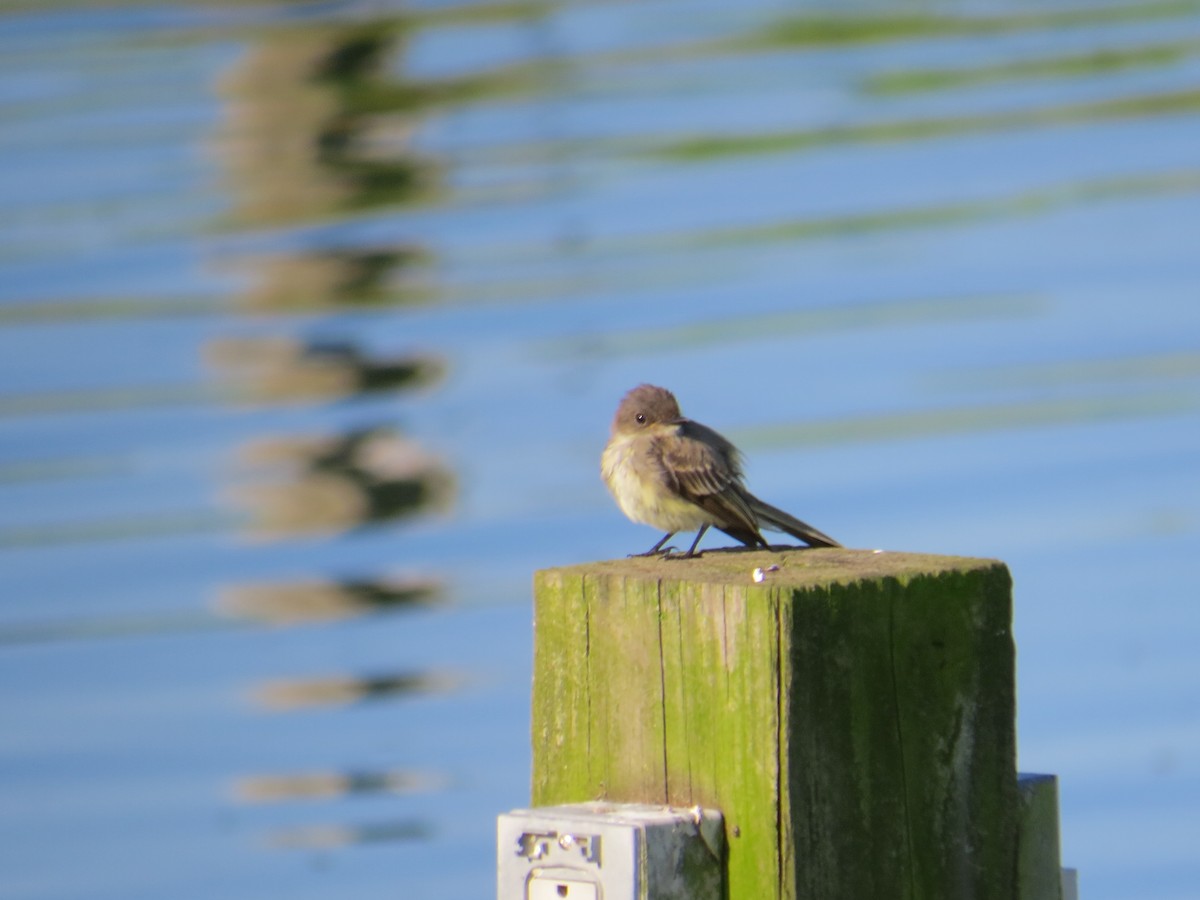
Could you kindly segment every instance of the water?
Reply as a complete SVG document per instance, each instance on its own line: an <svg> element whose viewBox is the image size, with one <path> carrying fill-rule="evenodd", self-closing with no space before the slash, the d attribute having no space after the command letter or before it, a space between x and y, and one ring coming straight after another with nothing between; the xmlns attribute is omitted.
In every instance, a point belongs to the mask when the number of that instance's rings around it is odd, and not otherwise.
<svg viewBox="0 0 1200 900"><path fill-rule="evenodd" d="M1200 500L1200 256L1200 5L1185 2L1043 6L864 6L852 14L759 4L356 4L8 4L0 35L0 523L0 889L13 898L490 896L495 813L527 803L530 573L538 567L622 555L658 537L621 519L598 482L598 457L617 398L641 380L672 386L688 414L720 428L748 451L751 488L849 544L1004 558L1016 577L1020 768L1060 775L1064 862L1080 868L1085 897L1193 898L1200 879L1200 667L1197 663Z"/></svg>

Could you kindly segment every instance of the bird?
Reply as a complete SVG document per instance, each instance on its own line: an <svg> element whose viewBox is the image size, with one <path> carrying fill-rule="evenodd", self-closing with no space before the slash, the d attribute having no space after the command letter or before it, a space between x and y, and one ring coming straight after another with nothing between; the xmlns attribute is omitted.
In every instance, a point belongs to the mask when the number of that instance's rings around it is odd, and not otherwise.
<svg viewBox="0 0 1200 900"><path fill-rule="evenodd" d="M700 540L711 526L750 547L769 547L761 532L762 527L783 531L813 547L842 547L835 539L754 496L744 486L740 451L728 440L709 427L682 416L676 397L665 388L643 383L624 394L612 422L610 436L601 456L601 476L622 512L634 522L650 525L668 533L647 551L630 556L694 557ZM664 546L677 532L698 531L688 552L680 554Z"/></svg>

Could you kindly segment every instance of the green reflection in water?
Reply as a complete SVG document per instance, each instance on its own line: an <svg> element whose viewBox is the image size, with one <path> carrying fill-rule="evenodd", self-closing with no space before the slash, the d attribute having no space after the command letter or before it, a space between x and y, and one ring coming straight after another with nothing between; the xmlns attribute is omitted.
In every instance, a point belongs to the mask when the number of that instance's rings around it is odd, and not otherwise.
<svg viewBox="0 0 1200 900"><path fill-rule="evenodd" d="M958 222L974 222L1008 216L1032 215L1092 202L1156 196L1173 196L1200 191L1200 168L1098 179L1027 191L999 197L923 206L711 230L684 236L678 240L705 248L723 245L785 241L948 225Z"/></svg>
<svg viewBox="0 0 1200 900"><path fill-rule="evenodd" d="M1200 378L1200 353L1188 351L1106 359L1065 360L1011 367L992 367L934 375L928 380L935 386L957 389L967 387L976 390L990 388L1040 388L1111 383L1128 384L1135 381L1156 380L1172 380Z"/></svg>
<svg viewBox="0 0 1200 900"><path fill-rule="evenodd" d="M83 478L108 477L132 472L135 468L129 461L114 457L104 458L98 457L55 458L16 460L0 463L0 484L9 483L50 482Z"/></svg>
<svg viewBox="0 0 1200 900"><path fill-rule="evenodd" d="M154 317L181 317L227 313L294 313L337 308L351 309L424 304L436 300L435 288L419 280L433 260L433 253L414 244L388 247L356 247L245 257L221 264L220 269L248 278L250 286L229 296L118 298L48 298L0 303L0 326L45 321Z"/></svg>
<svg viewBox="0 0 1200 900"><path fill-rule="evenodd" d="M457 285L391 286L384 283L395 267L420 266L425 258L415 251L373 252L293 257L255 266L261 273L258 286L235 302L250 308L320 308L326 303L339 306L441 302L525 304L600 292L619 292L686 283L696 266L662 266L662 254L939 227L1004 217L1029 216L1089 203L1160 196L1170 197L1200 191L1200 169L1184 169L1089 180L996 197L655 235L593 240L578 258L606 263L583 277L575 273L551 277L506 277L488 266L476 279L462 277ZM0 397L0 416L81 409L238 400L246 403L271 399L333 398L331 391L352 391L390 376L410 375L422 384L442 376L439 361L420 358L371 361L351 347L338 354L284 340L249 344L219 340L210 346L210 359L231 374L240 369L244 378L236 396L197 386L100 389ZM195 303L167 299L139 301L44 301L0 306L0 324L64 318L98 318L185 314L196 311ZM512 246L484 257L482 262L539 261L547 254L543 245ZM277 371L266 378L268 365Z"/></svg>
<svg viewBox="0 0 1200 900"><path fill-rule="evenodd" d="M240 626L204 612L184 612L173 613L143 613L8 624L0 627L0 645L43 643L68 640L72 641L200 633L232 630Z"/></svg>
<svg viewBox="0 0 1200 900"><path fill-rule="evenodd" d="M334 848L352 845L417 840L427 840L433 838L433 826L426 821L413 819L358 825L318 825L280 830L270 835L268 842L271 846L280 848L313 850Z"/></svg>
<svg viewBox="0 0 1200 900"><path fill-rule="evenodd" d="M1018 128L1073 125L1108 120L1195 112L1200 110L1200 89L1189 89L1145 94L1137 96L966 116L898 120L769 133L695 138L664 143L653 154L675 161L696 161L770 153L792 152L841 144L906 141Z"/></svg>
<svg viewBox="0 0 1200 900"><path fill-rule="evenodd" d="M814 13L784 18L767 26L756 34L735 40L738 45L759 48L836 46L848 44L940 37L995 35L1016 32L1132 22L1179 17L1194 13L1200 6L1193 0L1165 0L1152 2L1002 14L956 15L881 11L877 13Z"/></svg>
<svg viewBox="0 0 1200 900"><path fill-rule="evenodd" d="M399 39L406 37L409 29L393 30L385 23L377 23L354 32L344 33L339 43L317 67L316 79L335 86L341 100L340 106L349 116L419 111L430 107L449 105L528 92L541 87L556 74L564 71L564 64L547 61L510 64L492 68L476 74L430 79L393 78L383 69L388 56L399 48Z"/></svg>
<svg viewBox="0 0 1200 900"><path fill-rule="evenodd" d="M352 343L341 341L303 341L283 336L279 338L233 338L212 340L205 349L207 360L221 376L221 384L194 383L100 387L0 395L0 418L32 415L224 403L250 405L307 402L326 402L364 394L409 390L434 384L444 376L445 364L440 358L419 354L372 357Z"/></svg>
<svg viewBox="0 0 1200 900"><path fill-rule="evenodd" d="M186 510L182 511L108 518L95 521L73 522L58 522L42 525L21 525L0 527L0 550L74 543L171 537L227 531L238 523L242 517L218 510Z"/></svg>
<svg viewBox="0 0 1200 900"><path fill-rule="evenodd" d="M730 437L742 447L773 448L885 441L910 438L925 439L941 435L1080 424L1185 414L1200 410L1200 401L1194 392L1160 391L1128 396L1113 396L1042 400L1008 404L978 405L848 417L812 422L783 423L739 430Z"/></svg>
<svg viewBox="0 0 1200 900"><path fill-rule="evenodd" d="M922 323L1032 317L1045 308L1045 302L1036 296L962 296L891 301L849 303L753 314L741 313L662 328L589 335L574 339L560 339L545 347L546 355L576 357L581 355L610 356L625 354L653 354L717 344L727 345L737 341L774 339L789 335L811 335L824 332L883 328Z"/></svg>
<svg viewBox="0 0 1200 900"><path fill-rule="evenodd" d="M947 89L1024 79L1090 76L1136 68L1160 67L1177 63L1200 50L1200 44L1189 42L1136 47L1127 49L1107 48L1086 53L1044 58L1027 59L998 64L956 68L922 69L890 72L873 76L863 82L864 89L873 94L898 94Z"/></svg>

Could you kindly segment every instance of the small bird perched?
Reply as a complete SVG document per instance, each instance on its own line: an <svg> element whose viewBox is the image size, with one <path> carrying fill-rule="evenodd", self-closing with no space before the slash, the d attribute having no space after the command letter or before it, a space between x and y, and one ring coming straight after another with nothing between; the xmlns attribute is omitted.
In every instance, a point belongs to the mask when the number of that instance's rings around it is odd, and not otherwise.
<svg viewBox="0 0 1200 900"><path fill-rule="evenodd" d="M838 542L814 528L750 494L744 486L739 451L731 442L709 428L682 416L675 396L665 389L644 383L626 393L613 419L610 438L602 454L600 473L623 513L632 520L664 530L668 533L642 556L656 555L676 532L697 530L696 538L682 558L692 557L704 533L712 525L749 547L768 547L759 529L765 527L788 533L811 546L840 547ZM662 555L673 556L669 548Z"/></svg>

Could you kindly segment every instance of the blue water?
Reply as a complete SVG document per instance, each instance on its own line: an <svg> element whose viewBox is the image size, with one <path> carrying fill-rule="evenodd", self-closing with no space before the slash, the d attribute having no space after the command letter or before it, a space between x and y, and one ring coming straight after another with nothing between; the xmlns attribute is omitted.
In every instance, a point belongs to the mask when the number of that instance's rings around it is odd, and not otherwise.
<svg viewBox="0 0 1200 900"><path fill-rule="evenodd" d="M619 395L642 380L671 386L687 414L719 428L747 451L750 488L850 545L1002 558L1015 575L1020 769L1060 776L1063 863L1079 868L1085 898L1189 898L1200 883L1200 544L1200 5L862 5L852 15L887 27L849 42L770 40L792 5L663 2L499 7L351 2L318 4L29 4L0 11L0 764L0 894L16 898L491 896L495 814L528 803L531 572L540 567L622 555L658 537L622 519L598 480L598 457ZM932 69L950 81L888 93L885 79ZM687 142L725 140L710 154Z"/></svg>

